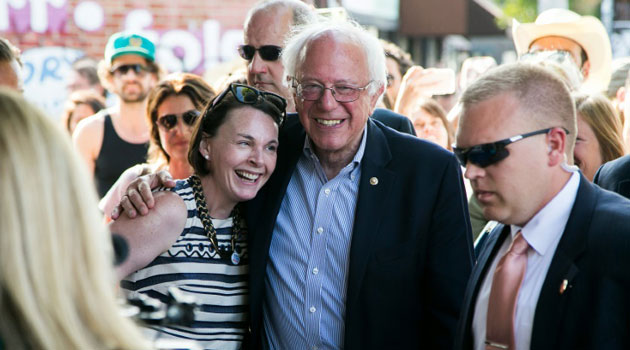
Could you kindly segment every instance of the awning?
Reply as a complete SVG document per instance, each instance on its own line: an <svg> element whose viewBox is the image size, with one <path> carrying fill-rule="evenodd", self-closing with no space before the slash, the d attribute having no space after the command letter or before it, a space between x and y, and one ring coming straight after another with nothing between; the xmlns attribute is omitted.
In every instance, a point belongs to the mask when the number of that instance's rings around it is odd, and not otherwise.
<svg viewBox="0 0 630 350"><path fill-rule="evenodd" d="M402 35L421 37L442 36L456 34L467 36L505 35L506 31L499 28L496 23L495 18L502 16L502 10L490 0L400 0L399 31Z"/></svg>

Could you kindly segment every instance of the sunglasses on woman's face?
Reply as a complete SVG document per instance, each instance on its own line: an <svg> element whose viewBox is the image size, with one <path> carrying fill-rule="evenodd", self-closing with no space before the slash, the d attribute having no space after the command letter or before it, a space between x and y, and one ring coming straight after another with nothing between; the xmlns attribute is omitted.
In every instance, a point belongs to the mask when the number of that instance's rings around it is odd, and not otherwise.
<svg viewBox="0 0 630 350"><path fill-rule="evenodd" d="M282 48L278 46L272 45L265 45L258 48L250 45L241 45L238 49L240 56L244 59L248 61L252 60L254 56L256 51L258 51L262 59L266 61L275 61L279 58Z"/></svg>
<svg viewBox="0 0 630 350"><path fill-rule="evenodd" d="M177 124L178 117L179 119L180 117L187 126L193 126L193 125L199 116L200 112L196 110L190 110L178 115L176 114L170 114L164 115L158 118L157 124L167 131L173 129Z"/></svg>

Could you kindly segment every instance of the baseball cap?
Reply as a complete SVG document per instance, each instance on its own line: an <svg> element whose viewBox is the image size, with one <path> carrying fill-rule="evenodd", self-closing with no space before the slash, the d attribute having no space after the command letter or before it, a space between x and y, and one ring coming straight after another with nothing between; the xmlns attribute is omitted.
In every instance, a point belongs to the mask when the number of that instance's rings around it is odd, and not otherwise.
<svg viewBox="0 0 630 350"><path fill-rule="evenodd" d="M125 54L134 54L139 55L151 61L155 61L155 45L147 38L139 34L131 32L119 32L112 35L109 39L105 49L104 57L107 62L111 63L115 58Z"/></svg>

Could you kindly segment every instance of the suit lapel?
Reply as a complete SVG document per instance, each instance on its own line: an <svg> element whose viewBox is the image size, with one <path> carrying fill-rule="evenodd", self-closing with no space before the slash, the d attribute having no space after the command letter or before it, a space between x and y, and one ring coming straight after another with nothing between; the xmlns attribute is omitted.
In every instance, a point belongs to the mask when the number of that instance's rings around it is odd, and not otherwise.
<svg viewBox="0 0 630 350"><path fill-rule="evenodd" d="M361 164L361 176L350 251L349 271L346 308L346 314L351 313L359 292L361 283L372 249L372 245L384 211L383 207L395 177L395 173L385 167L391 159L391 155L388 142L384 134L369 118L367 124L368 129L365 152Z"/></svg>
<svg viewBox="0 0 630 350"><path fill-rule="evenodd" d="M566 226L553 258L542 287L536 308L531 340L531 349L554 348L559 327L562 323L562 318L567 306L567 297L571 292L571 284L580 271L575 262L586 249L587 235L596 200L596 194L590 183L581 175L578 193Z"/></svg>
<svg viewBox="0 0 630 350"><path fill-rule="evenodd" d="M480 287L495 256L510 232L510 227L499 223L489 234L480 253L480 255L469 280L461 311L457 340L462 343L456 345L456 349L470 349L473 347L472 340L472 324L477 297Z"/></svg>

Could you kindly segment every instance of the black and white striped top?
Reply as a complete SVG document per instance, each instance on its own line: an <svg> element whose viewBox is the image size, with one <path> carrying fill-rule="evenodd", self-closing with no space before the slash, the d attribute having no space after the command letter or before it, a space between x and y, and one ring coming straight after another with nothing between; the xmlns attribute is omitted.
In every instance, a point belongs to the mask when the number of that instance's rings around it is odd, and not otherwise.
<svg viewBox="0 0 630 350"><path fill-rule="evenodd" d="M144 268L126 277L120 284L132 297L136 292L166 302L169 287L176 286L186 295L194 296L200 306L196 314L193 327L182 327L178 326L160 327L151 326L147 331L148 336L155 337L157 332L161 332L159 338L182 338L197 341L203 349L240 349L247 329L248 313L248 293L247 276L248 272L247 235L242 233L235 243L236 249L240 254L241 259L237 266L229 260L222 260L211 244L204 231L203 226L198 214L192 188L188 180L180 180L172 190L180 196L185 202L188 212L185 228L173 245ZM211 219L217 232L217 241L220 248L231 244L232 217L224 220Z"/></svg>

